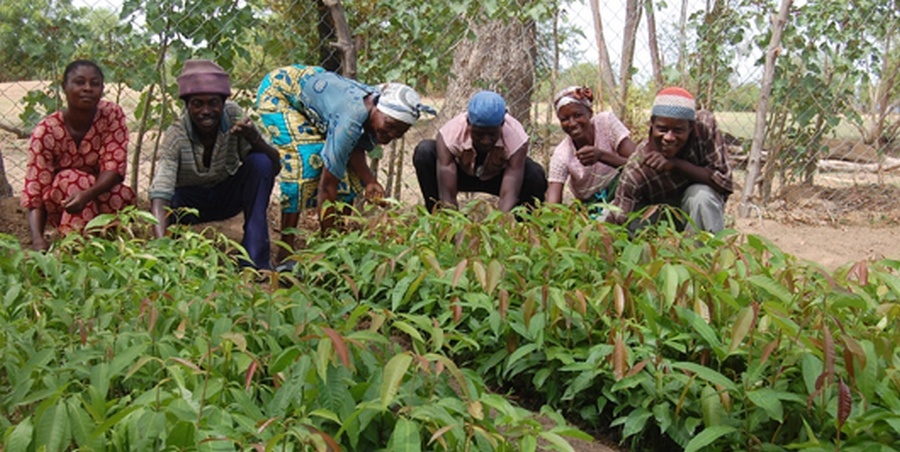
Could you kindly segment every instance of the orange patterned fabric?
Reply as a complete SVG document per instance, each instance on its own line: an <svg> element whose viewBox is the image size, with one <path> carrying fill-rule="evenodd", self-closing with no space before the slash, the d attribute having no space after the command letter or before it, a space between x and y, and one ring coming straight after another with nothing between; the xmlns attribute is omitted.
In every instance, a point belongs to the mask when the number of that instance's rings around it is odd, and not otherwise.
<svg viewBox="0 0 900 452"><path fill-rule="evenodd" d="M90 188L95 182L98 175L104 171L114 171L125 177L127 157L128 132L123 111L117 104L101 100L93 124L78 147L69 134L60 110L43 119L35 128L31 137L25 184L21 201L22 207L30 209L43 207L47 212L49 225L59 227L61 233L82 229L97 214L115 212L127 205L134 204L135 196L132 189L122 184L117 185L88 204L82 212L75 214L66 213L61 204L70 194Z"/></svg>

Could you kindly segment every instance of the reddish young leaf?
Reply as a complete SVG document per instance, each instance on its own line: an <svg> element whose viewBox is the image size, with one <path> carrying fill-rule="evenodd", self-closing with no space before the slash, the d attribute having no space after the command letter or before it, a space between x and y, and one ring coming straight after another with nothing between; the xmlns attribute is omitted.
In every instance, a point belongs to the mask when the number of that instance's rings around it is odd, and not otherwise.
<svg viewBox="0 0 900 452"><path fill-rule="evenodd" d="M614 348L612 357L613 361L613 366L614 376L617 381L623 379L626 373L627 357L627 351L624 342L621 337L617 337L614 344Z"/></svg>
<svg viewBox="0 0 900 452"><path fill-rule="evenodd" d="M357 301L359 298L359 293L357 285L350 275L344 274L341 276L344 278L354 295L354 297Z"/></svg>
<svg viewBox="0 0 900 452"><path fill-rule="evenodd" d="M501 289L499 292L499 313L500 317L504 320L506 319L509 303L509 292L505 289Z"/></svg>
<svg viewBox="0 0 900 452"><path fill-rule="evenodd" d="M452 314L453 320L456 324L461 320L462 310L459 299L459 297L454 297L451 301L450 306Z"/></svg>
<svg viewBox="0 0 900 452"><path fill-rule="evenodd" d="M429 440L428 445L432 443L437 440L441 443L442 446L446 446L446 441L442 437L446 432L450 430L456 425L451 424L443 427L435 431Z"/></svg>
<svg viewBox="0 0 900 452"><path fill-rule="evenodd" d="M587 302L586 298L584 294L580 289L576 289L574 293L576 298L577 303L575 304L574 309L578 312L583 316L586 314L587 308Z"/></svg>
<svg viewBox="0 0 900 452"><path fill-rule="evenodd" d="M630 377L637 374L638 373L646 367L646 366L649 362L649 360L643 360L634 366L627 372L626 377Z"/></svg>
<svg viewBox="0 0 900 452"><path fill-rule="evenodd" d="M323 439L327 446L330 451L340 452L342 449L335 439L333 437L326 433L309 424L301 424L310 431L318 436Z"/></svg>
<svg viewBox="0 0 900 452"><path fill-rule="evenodd" d="M78 325L80 340L82 346L86 345L87 339L87 332L85 326L85 325L82 319L78 319Z"/></svg>
<svg viewBox="0 0 900 452"><path fill-rule="evenodd" d="M729 392L723 386L719 384L715 384L715 388L719 395L722 406L725 408L726 412L731 412L732 402Z"/></svg>
<svg viewBox="0 0 900 452"><path fill-rule="evenodd" d="M452 281L452 287L456 287L460 278L462 277L468 264L468 259L463 258L458 264L455 269L454 274Z"/></svg>
<svg viewBox="0 0 900 452"><path fill-rule="evenodd" d="M523 321L527 329L530 326L530 322L536 310L535 302L533 294L530 292L522 306Z"/></svg>
<svg viewBox="0 0 900 452"><path fill-rule="evenodd" d="M855 382L855 369L853 365L853 356L848 348L844 348L843 352L843 356L846 370L848 374L849 378L851 382Z"/></svg>
<svg viewBox="0 0 900 452"><path fill-rule="evenodd" d="M327 327L322 327L322 331L329 337L333 344L334 349L341 361L346 367L350 368L349 350L342 336L336 331Z"/></svg>
<svg viewBox="0 0 900 452"><path fill-rule="evenodd" d="M852 405L852 399L849 387L841 377L839 384L838 411L838 429L839 431L851 413Z"/></svg>
<svg viewBox="0 0 900 452"><path fill-rule="evenodd" d="M762 354L760 358L760 365L764 364L767 360L776 347L780 344L780 336L765 346L763 350Z"/></svg>
<svg viewBox="0 0 900 452"><path fill-rule="evenodd" d="M278 419L277 417L272 417L258 424L257 430L257 434L261 434L266 428Z"/></svg>
<svg viewBox="0 0 900 452"><path fill-rule="evenodd" d="M186 319L183 319L179 324L176 329L174 333L174 335L177 339L181 339L184 337L186 328Z"/></svg>
<svg viewBox="0 0 900 452"><path fill-rule="evenodd" d="M841 339L845 346L845 350L848 350L856 360L859 369L865 369L867 362L867 357L865 351L857 341L848 335L841 335ZM848 369L852 369L852 363L846 360L845 365Z"/></svg>
<svg viewBox="0 0 900 452"><path fill-rule="evenodd" d="M857 280L861 286L868 286L868 267L867 262L864 260L856 263L852 266L849 272L848 276L855 276Z"/></svg>
<svg viewBox="0 0 900 452"><path fill-rule="evenodd" d="M248 368L246 372L245 379L245 391L250 391L250 385L253 379L255 373L258 367L257 361L253 360Z"/></svg>

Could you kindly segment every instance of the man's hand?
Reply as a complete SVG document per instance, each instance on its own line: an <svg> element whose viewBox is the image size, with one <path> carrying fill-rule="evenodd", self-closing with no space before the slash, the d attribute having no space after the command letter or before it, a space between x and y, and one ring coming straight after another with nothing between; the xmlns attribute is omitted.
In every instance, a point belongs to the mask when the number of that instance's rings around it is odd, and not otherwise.
<svg viewBox="0 0 900 452"><path fill-rule="evenodd" d="M659 172L666 172L670 171L675 167L674 162L667 158L662 153L655 151L649 151L643 163L645 165Z"/></svg>
<svg viewBox="0 0 900 452"><path fill-rule="evenodd" d="M260 133L255 126L253 122L249 117L245 117L232 126L229 133L239 136L248 142L254 144L261 139Z"/></svg>

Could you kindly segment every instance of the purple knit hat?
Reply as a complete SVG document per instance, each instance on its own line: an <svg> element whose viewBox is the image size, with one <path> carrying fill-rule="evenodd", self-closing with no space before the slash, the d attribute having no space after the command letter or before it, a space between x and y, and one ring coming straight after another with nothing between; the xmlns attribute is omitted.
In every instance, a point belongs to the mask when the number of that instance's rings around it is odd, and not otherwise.
<svg viewBox="0 0 900 452"><path fill-rule="evenodd" d="M210 60L200 59L188 60L184 63L183 72L177 77L177 81L179 89L179 97L182 98L196 94L220 94L227 97L231 95L230 82L229 76L222 67Z"/></svg>

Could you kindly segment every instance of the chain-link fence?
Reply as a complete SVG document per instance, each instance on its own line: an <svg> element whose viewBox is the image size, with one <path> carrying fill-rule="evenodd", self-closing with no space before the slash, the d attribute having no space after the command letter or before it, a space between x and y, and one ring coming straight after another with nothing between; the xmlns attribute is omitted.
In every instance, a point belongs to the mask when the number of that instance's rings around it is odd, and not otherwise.
<svg viewBox="0 0 900 452"><path fill-rule="evenodd" d="M856 215L867 221L900 218L896 171L900 166L900 42L900 6L894 1L811 0L790 5L779 47L769 90L765 89L764 59L776 27L779 3L744 0L683 0L679 2L628 0L623 2L524 0L425 2L414 0L319 1L257 0L230 2L185 2L178 0L4 0L0 12L0 146L5 178L16 196L24 183L29 131L43 116L64 106L59 91L62 68L75 57L96 60L106 72L106 97L124 106L131 134L128 182L145 198L161 131L182 113L174 79L186 58L213 58L231 73L236 100L251 112L261 77L276 67L296 63L320 65L371 84L394 80L413 85L441 114L421 122L400 141L386 147L381 158L373 162L389 194L409 204L421 202L411 164L412 150L419 140L434 137L441 122L462 111L468 96L478 89L491 88L505 94L512 114L529 128L532 158L546 165L553 147L564 137L549 102L554 92L570 84L588 85L601 94L595 108L614 111L631 130L636 143L646 137L649 106L656 91L664 85L681 85L695 94L699 106L714 111L729 143L738 188L728 204L745 206L757 213L791 212L792 217L827 222ZM759 173L750 196L742 200L760 98L767 98L765 136L758 137Z"/></svg>

